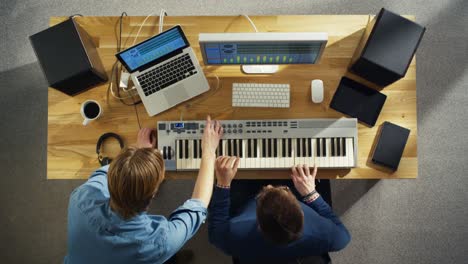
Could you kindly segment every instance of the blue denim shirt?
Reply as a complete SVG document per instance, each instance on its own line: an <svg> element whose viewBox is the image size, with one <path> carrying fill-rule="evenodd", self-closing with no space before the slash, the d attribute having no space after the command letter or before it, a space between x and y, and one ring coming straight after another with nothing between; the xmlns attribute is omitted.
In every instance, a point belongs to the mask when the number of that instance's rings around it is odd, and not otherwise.
<svg viewBox="0 0 468 264"><path fill-rule="evenodd" d="M98 263L102 264L107 263L117 264L122 263L162 263L175 254L197 231L206 218L207 210L200 200L191 199L187 201L173 212L167 220L164 216L150 215L145 212L125 221L118 215L112 211L109 205L109 193L107 181L108 166L104 166L93 173L87 182L74 190L70 197L68 213L68 251L63 263Z"/></svg>

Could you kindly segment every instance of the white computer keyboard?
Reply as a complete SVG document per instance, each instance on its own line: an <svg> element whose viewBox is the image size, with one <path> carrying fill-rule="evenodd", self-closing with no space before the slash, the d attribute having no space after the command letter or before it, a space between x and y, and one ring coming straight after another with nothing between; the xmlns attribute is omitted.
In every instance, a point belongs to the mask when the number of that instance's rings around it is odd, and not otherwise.
<svg viewBox="0 0 468 264"><path fill-rule="evenodd" d="M232 107L259 107L282 108L289 108L290 104L290 88L289 84L277 84L255 83L233 83L232 90Z"/></svg>

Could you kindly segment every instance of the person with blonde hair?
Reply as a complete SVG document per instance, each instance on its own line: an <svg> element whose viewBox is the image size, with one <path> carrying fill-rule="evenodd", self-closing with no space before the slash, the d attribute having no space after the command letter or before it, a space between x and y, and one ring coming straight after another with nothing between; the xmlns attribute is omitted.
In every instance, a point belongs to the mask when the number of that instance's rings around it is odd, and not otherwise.
<svg viewBox="0 0 468 264"><path fill-rule="evenodd" d="M164 216L147 214L147 210L165 176L164 162L159 150L155 149L156 141L153 135L153 130L148 128L141 129L138 134L136 147L129 147L125 149L108 165L96 170L86 182L74 190L70 198L68 212L68 252L63 263L110 263L114 264L125 263L163 263L176 253L198 230L207 217L207 207L211 198L214 181L215 152L224 131L218 121L212 121L208 115L202 139L202 158L200 168L191 198L186 201L169 216L168 220Z"/></svg>

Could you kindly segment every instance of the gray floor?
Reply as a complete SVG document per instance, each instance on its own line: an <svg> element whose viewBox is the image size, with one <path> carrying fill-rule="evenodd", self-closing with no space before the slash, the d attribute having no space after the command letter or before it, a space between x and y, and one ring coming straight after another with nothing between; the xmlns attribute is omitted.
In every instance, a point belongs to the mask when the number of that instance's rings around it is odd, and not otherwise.
<svg viewBox="0 0 468 264"><path fill-rule="evenodd" d="M1 41L0 88L2 92L0 103L1 138L0 143L0 165L4 172L0 175L0 263L60 263L66 252L66 224L68 196L83 181L46 181L47 104L47 87L26 36L44 29L48 23L48 17L78 13L85 15L118 15L124 10L130 15L147 15L150 9L157 12L163 7L172 15L297 14L375 14L383 6L399 13L416 15L417 21L429 27L418 51L418 75L419 178L415 180L337 181L332 183L336 210L351 232L353 240L345 250L331 255L335 263L465 263L468 256L468 178L467 174L468 130L468 73L467 69L468 57L468 2L464 0L369 1L336 0L314 1L245 1L162 1L146 0L137 2L104 0L98 1L83 0L67 3L57 0L35 1L28 0L14 1L0 0ZM193 181L167 181L162 188L158 202L150 210L155 213L167 214L190 195ZM207 243L205 226L187 246L195 251L195 263L228 263L229 259Z"/></svg>

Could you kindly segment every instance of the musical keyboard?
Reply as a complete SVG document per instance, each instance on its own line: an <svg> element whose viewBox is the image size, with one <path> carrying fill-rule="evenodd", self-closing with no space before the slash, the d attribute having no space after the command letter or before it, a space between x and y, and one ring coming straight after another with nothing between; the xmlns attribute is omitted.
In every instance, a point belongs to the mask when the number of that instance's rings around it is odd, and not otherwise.
<svg viewBox="0 0 468 264"><path fill-rule="evenodd" d="M289 119L267 120L219 120L225 131L216 152L216 156L237 156L241 158L239 169L288 169L297 164L307 164L312 167L315 163L320 168L351 168L357 166L357 119L351 118L343 118L339 119ZM165 165L167 171L198 170L200 166L202 151L201 142L205 121L198 120L196 121L161 121L157 122L158 138L158 149L162 152Z"/></svg>

